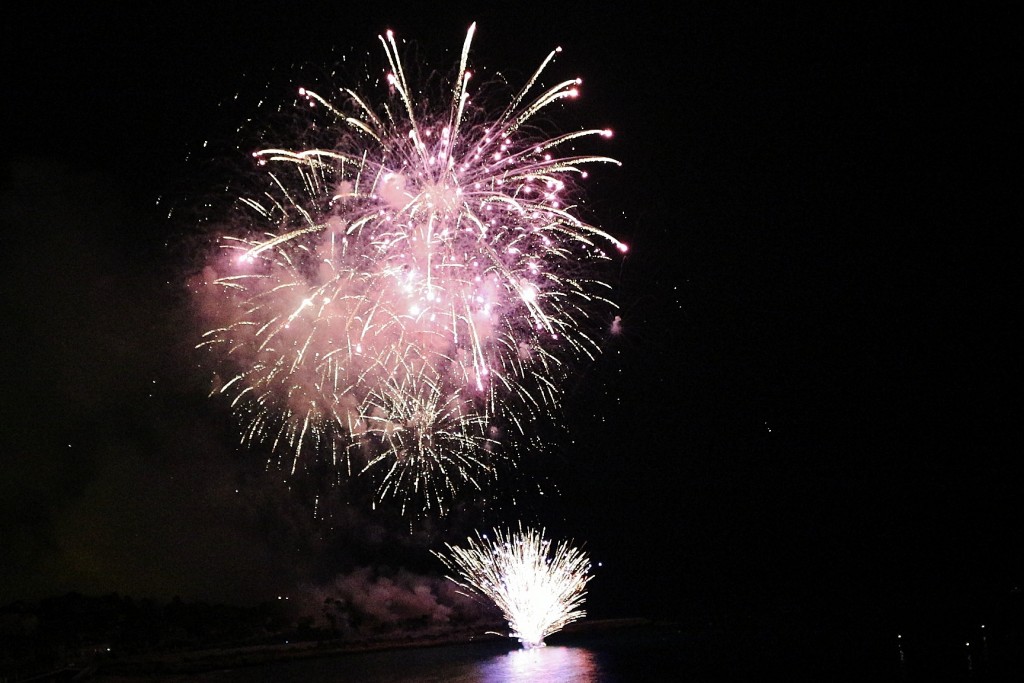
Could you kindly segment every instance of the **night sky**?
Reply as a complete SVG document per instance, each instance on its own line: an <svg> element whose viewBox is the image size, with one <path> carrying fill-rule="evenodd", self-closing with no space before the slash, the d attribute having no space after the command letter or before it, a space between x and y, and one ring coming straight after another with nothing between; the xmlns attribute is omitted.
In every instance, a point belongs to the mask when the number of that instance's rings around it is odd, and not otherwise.
<svg viewBox="0 0 1024 683"><path fill-rule="evenodd" d="M370 565L441 574L429 551L486 523L528 521L585 544L597 566L587 605L594 617L655 616L722 624L765 615L826 622L859 618L879 623L983 611L1024 586L1018 287L1019 165L1011 143L1009 18L976 7L928 17L874 3L824 10L689 2L662 13L623 6L611 12L573 13L567 3L515 4L487 11L367 9L346 2L266 11L253 6L108 10L17 2L2 29L5 130L0 187L4 378L0 404L0 603L71 591L251 603L330 582ZM195 367L196 328L184 286L201 235L189 221L229 167L247 162L232 138L259 98L289 103L301 64L326 68L343 54L383 57L377 36L387 29L450 59L429 65L447 73L472 21L478 22L472 61L526 78L555 45L564 48L550 73L583 79L582 96L565 110L565 123L612 127L616 135L599 149L623 164L596 174L585 190L600 224L632 247L609 271L623 323L597 362L579 366L565 398L566 434L543 460L523 462L522 479L542 483L548 495L488 506L462 505L447 519L416 522L339 499L319 502L333 517L314 516L309 482L290 482L265 470L266 454L241 448L226 407L205 398L210 378ZM240 158L208 159L219 148Z"/></svg>

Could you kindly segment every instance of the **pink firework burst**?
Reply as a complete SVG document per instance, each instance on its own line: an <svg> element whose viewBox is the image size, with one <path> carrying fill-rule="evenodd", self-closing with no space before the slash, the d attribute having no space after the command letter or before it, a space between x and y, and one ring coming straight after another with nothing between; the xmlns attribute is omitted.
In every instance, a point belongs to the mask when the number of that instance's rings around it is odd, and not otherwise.
<svg viewBox="0 0 1024 683"><path fill-rule="evenodd" d="M605 128L548 134L538 122L541 112L578 95L578 78L541 88L541 75L559 51L555 50L497 112L477 106L470 98L468 61L475 23L469 30L443 105L437 108L410 86L392 33L380 37L389 65L386 98L376 107L354 89L342 88L336 101L304 88L298 92L315 119L319 145L294 149L281 146L259 150L253 156L264 181L260 191L239 197L235 234L225 235L195 289L208 330L198 347L209 351L219 379L214 392L228 398L243 424L243 441L266 441L289 455L293 473L308 453L327 454L345 473L373 477L379 499L394 497L440 513L462 487L483 488L515 453L537 421L554 420L570 365L593 358L601 351L597 334L614 305L596 265L627 246L579 216L579 183L589 165L619 163L610 157L571 153L583 139L610 136Z"/></svg>

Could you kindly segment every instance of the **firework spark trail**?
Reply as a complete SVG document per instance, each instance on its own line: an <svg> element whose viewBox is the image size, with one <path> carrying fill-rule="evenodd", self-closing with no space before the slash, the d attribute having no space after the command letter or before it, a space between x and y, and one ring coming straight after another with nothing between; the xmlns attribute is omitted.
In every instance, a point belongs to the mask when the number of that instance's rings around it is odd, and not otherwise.
<svg viewBox="0 0 1024 683"><path fill-rule="evenodd" d="M555 544L544 536L544 530L524 529L521 524L517 532L495 529L493 541L478 532L475 538L469 537L467 548L446 544L447 553L433 552L455 576L447 577L472 594L492 601L501 611L511 630L510 637L518 638L526 649L543 646L545 638L586 615L581 608L586 596L586 586L592 577L590 561L587 554L566 540Z"/></svg>
<svg viewBox="0 0 1024 683"><path fill-rule="evenodd" d="M469 28L446 106L436 107L423 95L415 101L392 33L380 37L389 65L389 99L378 111L352 89L341 89L345 102L335 104L311 90L299 89L300 97L330 122L314 126L323 143L305 149L267 148L252 154L267 179L263 190L239 198L238 233L225 236L196 288L200 309L211 325L198 347L210 350L222 381L214 391L228 397L244 424L243 441L267 441L290 454L292 473L301 465L304 447L325 451L345 471L376 476L379 497L420 498L424 507L444 512L445 501L466 485L479 488L516 449L515 434L524 435L531 423L554 419L570 362L592 359L601 351L596 335L613 304L605 284L592 274L597 263L609 259L605 247L626 251L626 244L579 218L577 182L589 164L619 164L610 157L557 153L585 138L610 136L606 129L592 129L547 135L536 120L540 111L578 94L578 78L540 90L541 74L559 51L555 49L497 116L470 100L468 61L475 24Z"/></svg>

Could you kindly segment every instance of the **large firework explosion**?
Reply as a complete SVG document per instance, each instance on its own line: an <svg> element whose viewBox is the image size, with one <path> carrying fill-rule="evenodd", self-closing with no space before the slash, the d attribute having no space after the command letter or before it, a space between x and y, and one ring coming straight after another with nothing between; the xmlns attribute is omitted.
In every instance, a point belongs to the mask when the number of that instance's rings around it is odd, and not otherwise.
<svg viewBox="0 0 1024 683"><path fill-rule="evenodd" d="M586 586L592 577L590 560L585 552L566 541L555 544L544 536L544 531L520 527L515 533L495 529L493 541L478 532L475 538L469 538L467 548L446 544L447 553L433 552L455 576L447 577L471 594L490 600L500 609L511 630L510 636L519 639L524 648L543 647L545 638L586 615L581 608L586 596Z"/></svg>
<svg viewBox="0 0 1024 683"><path fill-rule="evenodd" d="M614 305L594 266L627 245L581 218L578 184L589 164L619 164L609 157L574 153L581 139L611 135L603 128L548 134L541 113L578 94L578 78L542 86L542 75L559 50L554 50L502 108L485 107L470 98L468 61L475 23L468 31L455 75L442 94L443 107L409 82L392 32L380 37L389 65L382 105L372 106L370 97L344 87L327 96L302 88L298 93L315 120L296 148L276 146L254 152L261 187L238 198L230 226L194 289L208 329L198 347L208 350L217 372L214 393L227 396L243 427L243 442L270 442L275 452L287 454L293 474L308 453L327 458L346 475L369 475L379 501L391 496L410 508L445 513L446 504L464 487L482 489L536 437L535 424L555 421L565 378L573 363L593 359L600 351L598 333L610 325Z"/></svg>

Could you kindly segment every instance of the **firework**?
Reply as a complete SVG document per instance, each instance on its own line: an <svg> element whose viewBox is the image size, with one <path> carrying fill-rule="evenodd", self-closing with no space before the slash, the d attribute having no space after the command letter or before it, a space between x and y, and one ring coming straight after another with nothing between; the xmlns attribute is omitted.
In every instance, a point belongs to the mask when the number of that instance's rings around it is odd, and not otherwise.
<svg viewBox="0 0 1024 683"><path fill-rule="evenodd" d="M457 547L446 543L447 554L433 552L455 576L447 577L471 594L490 600L500 609L511 630L510 636L519 639L524 648L542 647L546 637L586 615L581 608L586 595L586 587L591 578L591 564L586 553L565 541L554 544L544 537L544 530L524 529L521 524L517 532L504 532L495 528L493 541L480 534L468 540L468 547Z"/></svg>
<svg viewBox="0 0 1024 683"><path fill-rule="evenodd" d="M410 87L394 35L379 36L389 63L382 105L372 106L370 97L342 87L332 99L303 88L298 93L316 121L309 128L312 142L292 149L276 146L253 153L263 186L239 198L234 233L223 236L195 291L209 328L198 347L209 350L219 379L213 392L227 397L243 424L243 442L270 442L275 453L286 453L293 474L307 452L325 454L344 472L372 476L380 499L395 497L441 511L462 486L479 488L497 476L498 463L512 459L532 424L556 419L564 379L572 363L592 359L600 352L598 332L610 324L614 305L594 266L627 245L581 218L579 182L589 164L619 164L610 157L572 153L585 138L610 136L604 128L547 134L540 113L578 94L578 78L542 88L542 74L559 50L552 51L520 90L495 112L470 98L468 62L475 24L468 30L455 74L437 106L422 90Z"/></svg>

